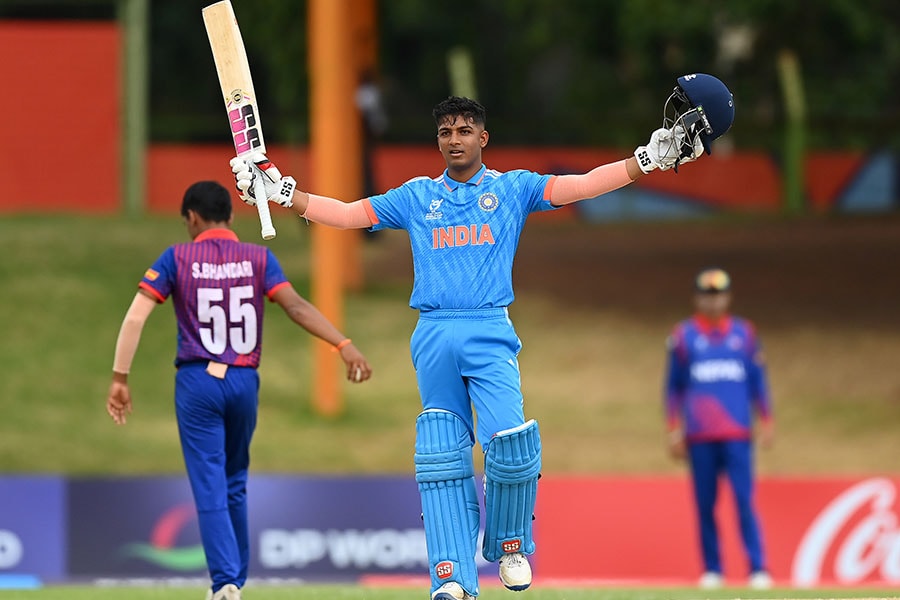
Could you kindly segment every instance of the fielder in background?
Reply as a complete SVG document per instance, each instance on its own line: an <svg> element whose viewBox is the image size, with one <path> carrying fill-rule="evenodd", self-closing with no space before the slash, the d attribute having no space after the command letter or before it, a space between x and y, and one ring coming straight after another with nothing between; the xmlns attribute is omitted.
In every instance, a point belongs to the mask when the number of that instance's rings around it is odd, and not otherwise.
<svg viewBox="0 0 900 600"><path fill-rule="evenodd" d="M201 538L212 583L207 599L236 600L247 578L250 548L248 533L246 490L249 461L249 448L257 420L259 380L257 369L261 355L264 300L276 302L292 320L310 333L333 345L347 366L348 380L361 383L371 377L371 368L361 352L289 283L273 253L264 246L240 242L230 227L232 220L231 192L216 182L204 181L188 187L180 209L192 242L170 246L145 273L120 329L115 350L112 381L107 398L107 411L116 424L123 425L133 406L127 377L146 321L156 305L171 295L177 319L175 407L182 451L198 515Z"/></svg>
<svg viewBox="0 0 900 600"><path fill-rule="evenodd" d="M631 156L578 175L544 175L524 170L499 172L483 165L482 154L489 141L484 107L472 98L450 97L433 108L437 145L447 169L437 177L415 177L397 188L350 203L297 190L290 200L279 194L282 187L265 156L231 160L238 188L246 202L267 201L250 196L256 177L264 180L267 198L293 210L310 221L338 228L403 229L409 233L415 273L409 305L420 313L410 344L423 410L416 419L415 470L421 498L433 600L466 600L479 594L476 558L480 519L472 451L476 438L484 453L485 529L481 553L487 561L498 562L500 579L509 590L522 591L532 584L532 572L527 556L535 552L532 523L541 463L541 442L537 421L525 419L518 361L521 344L507 311L513 301L512 266L520 235L529 213L549 210L616 190L653 171L676 168L701 156L707 143L730 128L733 118L733 98L723 84L712 76L690 75L679 79L680 114L672 123L653 132L647 145L638 147ZM694 104L684 96L685 86L694 90Z"/></svg>
<svg viewBox="0 0 900 600"><path fill-rule="evenodd" d="M704 572L699 581L700 586L707 589L721 587L723 583L718 531L714 514L720 474L725 473L732 487L748 563L749 587L766 590L772 583L767 571L759 520L754 506L753 427L754 413L759 415L759 440L765 446L771 445L774 433L770 399L763 353L755 329L749 321L730 314L730 276L718 268L703 270L696 278L694 302L697 314L677 325L668 340L668 366L665 400L670 454L677 459L687 458L690 466L699 525Z"/></svg>

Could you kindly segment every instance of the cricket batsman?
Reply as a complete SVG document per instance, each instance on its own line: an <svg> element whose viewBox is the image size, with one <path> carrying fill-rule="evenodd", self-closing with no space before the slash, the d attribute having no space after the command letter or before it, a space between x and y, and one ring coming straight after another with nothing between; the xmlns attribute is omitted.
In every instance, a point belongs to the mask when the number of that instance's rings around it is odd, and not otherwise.
<svg viewBox="0 0 900 600"><path fill-rule="evenodd" d="M420 315L409 344L423 410L417 418L414 464L422 505L433 600L466 600L479 596L476 558L481 506L477 497L472 450L477 440L484 454L485 528L481 553L486 560L498 563L501 582L510 590L523 591L533 583L529 557L535 550L532 523L541 463L541 438L537 421L526 418L517 357L522 346L507 310L513 300L512 267L520 235L530 213L551 210L618 189L655 170L665 171L700 158L710 141L727 131L733 119L733 98L725 86L714 76L694 74L679 78L672 122L654 131L646 145L639 146L630 156L579 175L545 175L525 170L497 171L483 164L483 153L489 142L485 108L473 98L448 97L433 108L437 147L447 166L439 175L417 177L384 193L349 202L297 190L289 200L279 196L280 181L266 174L273 171L266 156L231 160L237 186L246 202L267 201L251 195L256 178L263 178L266 196L308 220L337 228L400 229L407 230L413 254L414 282L409 304ZM537 116L525 127L539 126Z"/></svg>

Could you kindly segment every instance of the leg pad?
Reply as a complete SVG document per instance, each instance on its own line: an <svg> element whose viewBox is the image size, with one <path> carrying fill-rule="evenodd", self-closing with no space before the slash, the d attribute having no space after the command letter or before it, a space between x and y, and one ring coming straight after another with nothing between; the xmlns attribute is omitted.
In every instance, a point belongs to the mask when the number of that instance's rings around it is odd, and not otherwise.
<svg viewBox="0 0 900 600"><path fill-rule="evenodd" d="M539 429L536 421L531 420L521 426L500 432L493 436L485 454L485 490L486 526L482 552L485 559L494 562L504 554L517 552L531 555L535 549L532 531L532 525L537 489L537 483L541 468L541 449Z"/></svg>
<svg viewBox="0 0 900 600"><path fill-rule="evenodd" d="M420 414L416 422L416 436L415 459L416 479L421 498L432 587L432 591L451 581L459 583L469 594L478 595L478 579L475 561L480 517L478 499L476 494L472 456L473 438L463 421L451 412L430 408Z"/></svg>

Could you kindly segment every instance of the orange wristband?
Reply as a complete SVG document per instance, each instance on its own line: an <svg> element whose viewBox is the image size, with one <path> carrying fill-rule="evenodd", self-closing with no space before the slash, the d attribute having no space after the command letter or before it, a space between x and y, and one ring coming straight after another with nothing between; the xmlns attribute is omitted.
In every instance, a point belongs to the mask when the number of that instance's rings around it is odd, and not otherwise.
<svg viewBox="0 0 900 600"><path fill-rule="evenodd" d="M340 342L336 345L334 346L333 350L334 352L338 352L351 343L353 342L350 338L346 338Z"/></svg>

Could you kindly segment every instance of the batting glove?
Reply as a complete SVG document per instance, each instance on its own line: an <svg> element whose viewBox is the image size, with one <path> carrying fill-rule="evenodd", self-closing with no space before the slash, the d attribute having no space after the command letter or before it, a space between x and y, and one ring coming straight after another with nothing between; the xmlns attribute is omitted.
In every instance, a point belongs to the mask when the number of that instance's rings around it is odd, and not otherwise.
<svg viewBox="0 0 900 600"><path fill-rule="evenodd" d="M267 200L288 208L293 205L292 200L293 194L296 188L296 182L292 176L283 177L278 169L264 154L256 153L249 160L239 157L233 158L230 162L235 178L237 190L242 201L253 207L258 200L255 196L254 186L257 177L261 177L264 187Z"/></svg>
<svg viewBox="0 0 900 600"><path fill-rule="evenodd" d="M646 174L658 169L664 171L674 167L678 163L681 144L684 139L683 128L679 134L663 127L653 132L647 145L638 147L633 153L641 170Z"/></svg>

